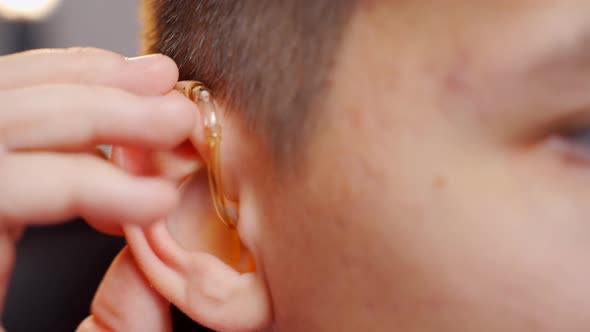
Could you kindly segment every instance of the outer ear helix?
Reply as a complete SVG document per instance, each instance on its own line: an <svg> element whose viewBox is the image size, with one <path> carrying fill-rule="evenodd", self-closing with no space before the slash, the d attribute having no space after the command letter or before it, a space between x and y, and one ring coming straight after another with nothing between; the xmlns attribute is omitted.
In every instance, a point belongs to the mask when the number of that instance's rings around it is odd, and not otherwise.
<svg viewBox="0 0 590 332"><path fill-rule="evenodd" d="M238 217L237 213L238 209L229 207L238 205L234 202L230 202L224 194L221 175L220 154L220 148L222 137L222 128L218 121L218 116L215 102L211 92L203 83L196 81L181 81L176 85L176 89L198 105L203 117L203 122L205 130L205 139L209 150L206 162L211 196L217 215L224 224L231 229L236 228Z"/></svg>
<svg viewBox="0 0 590 332"><path fill-rule="evenodd" d="M209 90L198 82L180 82L176 89L196 103L204 117L204 131L194 130L194 135L205 135L192 144L198 146L200 153L195 153L194 147L190 146L190 151L199 162L198 167L189 169L178 177L185 180L180 189L180 201L175 212L154 225L145 228L130 225L124 227L125 235L138 266L157 292L185 313L192 319L214 330L221 331L257 331L271 326L273 319L273 306L262 268L258 271L254 258L241 241L237 227L238 215L232 211L233 203L224 194L220 173L220 157L221 129L215 103ZM203 167L207 168L208 172L203 172Z"/></svg>

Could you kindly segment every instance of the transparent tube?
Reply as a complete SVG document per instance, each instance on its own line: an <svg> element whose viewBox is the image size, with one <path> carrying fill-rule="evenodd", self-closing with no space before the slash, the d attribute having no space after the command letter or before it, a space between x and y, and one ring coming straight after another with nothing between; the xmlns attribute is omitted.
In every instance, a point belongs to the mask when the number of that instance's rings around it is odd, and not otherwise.
<svg viewBox="0 0 590 332"><path fill-rule="evenodd" d="M221 173L220 148L222 137L222 129L218 121L218 116L214 100L210 92L202 83L195 81L183 81L178 83L176 89L192 100L198 105L203 117L203 122L206 140L208 148L207 168L211 197L217 214L221 221L228 227L233 228L237 227L237 213L231 208L223 190Z"/></svg>

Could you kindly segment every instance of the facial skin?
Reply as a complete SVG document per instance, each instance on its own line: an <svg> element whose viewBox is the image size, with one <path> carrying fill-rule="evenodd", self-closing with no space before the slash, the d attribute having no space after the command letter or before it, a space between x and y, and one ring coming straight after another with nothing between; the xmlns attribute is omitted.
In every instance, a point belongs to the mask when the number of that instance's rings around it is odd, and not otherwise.
<svg viewBox="0 0 590 332"><path fill-rule="evenodd" d="M224 131L221 149L223 188L230 200L238 203L238 227L236 231L223 228L212 207L204 171L208 153L201 123L197 123L190 143L180 150L145 156L144 152L115 147L113 161L135 173L164 176L178 181L193 173L200 174L185 183L178 212L149 228L125 227L125 234L138 269L146 276L144 287L166 299L157 302L158 312L147 315L168 324L166 301L176 305L194 320L217 331L356 331L453 332L590 331L590 266L586 260L590 247L590 60L590 3L586 1L466 1L452 2L364 1L348 28L328 85L309 120L313 125L300 132L307 139L301 155L293 155L287 164L276 163L258 137L237 116L219 117ZM238 249L246 247L255 266L236 259ZM98 295L92 314L101 319L101 299Z"/></svg>
<svg viewBox="0 0 590 332"><path fill-rule="evenodd" d="M315 111L317 124L302 159L294 160L287 173L271 168L265 159L241 153L242 162L250 166L239 175L241 204L240 234L254 256L270 293L274 313L272 330L283 331L590 331L590 266L588 260L590 249L590 144L588 136L567 134L575 128L590 130L590 19L590 3L586 1L482 1L408 2L367 1L349 28L321 110Z"/></svg>

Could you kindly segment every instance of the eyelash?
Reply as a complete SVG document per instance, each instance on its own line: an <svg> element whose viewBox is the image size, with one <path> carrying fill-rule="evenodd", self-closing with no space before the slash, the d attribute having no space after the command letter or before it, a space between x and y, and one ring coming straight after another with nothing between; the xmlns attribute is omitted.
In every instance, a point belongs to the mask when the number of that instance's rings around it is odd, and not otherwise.
<svg viewBox="0 0 590 332"><path fill-rule="evenodd" d="M586 165L590 165L590 127L576 126L577 127L562 131L556 138L558 139L554 142L556 146L563 155L566 161L585 164Z"/></svg>
<svg viewBox="0 0 590 332"><path fill-rule="evenodd" d="M565 137L569 139L577 140L582 142L582 144L586 145L590 145L590 128L579 128L572 130L568 133L566 133Z"/></svg>

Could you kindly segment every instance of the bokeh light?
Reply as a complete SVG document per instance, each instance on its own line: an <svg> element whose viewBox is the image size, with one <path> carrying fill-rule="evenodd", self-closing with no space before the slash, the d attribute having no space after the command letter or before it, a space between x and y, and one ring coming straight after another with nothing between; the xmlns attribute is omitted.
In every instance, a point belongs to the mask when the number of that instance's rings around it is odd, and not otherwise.
<svg viewBox="0 0 590 332"><path fill-rule="evenodd" d="M8 19L21 20L38 20L50 15L58 5L61 0L0 0L0 16Z"/></svg>

